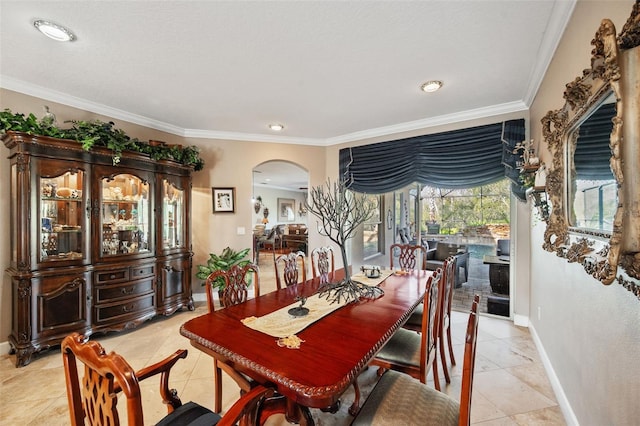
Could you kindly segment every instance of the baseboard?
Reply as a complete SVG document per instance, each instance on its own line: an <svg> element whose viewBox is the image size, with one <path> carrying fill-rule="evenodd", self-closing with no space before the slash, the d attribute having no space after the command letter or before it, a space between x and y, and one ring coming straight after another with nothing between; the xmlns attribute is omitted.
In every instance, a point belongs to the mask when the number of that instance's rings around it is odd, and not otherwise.
<svg viewBox="0 0 640 426"><path fill-rule="evenodd" d="M530 324L529 321L529 317L527 316L522 315L514 314L513 321L514 321L514 325L528 328Z"/></svg>
<svg viewBox="0 0 640 426"><path fill-rule="evenodd" d="M6 342L0 342L0 353L1 355L8 354L11 348L10 343L9 345L8 341L4 341Z"/></svg>
<svg viewBox="0 0 640 426"><path fill-rule="evenodd" d="M567 425L572 426L579 426L579 423L570 405L565 393L542 344L535 330L534 324L530 324L529 329L533 340L540 355L546 372L556 396L558 403L565 418Z"/></svg>

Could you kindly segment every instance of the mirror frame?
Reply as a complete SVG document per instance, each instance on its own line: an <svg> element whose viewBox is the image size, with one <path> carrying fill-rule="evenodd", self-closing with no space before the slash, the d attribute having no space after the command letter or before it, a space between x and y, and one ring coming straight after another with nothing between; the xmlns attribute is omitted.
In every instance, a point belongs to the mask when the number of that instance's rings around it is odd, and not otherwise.
<svg viewBox="0 0 640 426"><path fill-rule="evenodd" d="M637 186L640 182L640 174L637 170L640 157L640 82L640 0L636 0L630 17L617 37L614 24L608 19L603 20L591 43L594 47L592 51L591 67L584 70L582 76L567 84L564 94L565 104L561 109L549 111L541 121L543 137L552 155L552 161L547 175L546 188L552 208L544 235L543 248L565 258L570 262L580 262L590 275L607 285L616 280L640 299L640 285L637 281L640 277L640 196ZM569 184L567 165L572 164L567 156L574 152L577 139L576 129L612 91L616 101L616 113L610 139L611 155L610 164L617 186L618 206L615 214L612 232L594 231L570 227L567 215L568 210L567 189ZM600 251L594 252L595 239L605 240L609 241Z"/></svg>

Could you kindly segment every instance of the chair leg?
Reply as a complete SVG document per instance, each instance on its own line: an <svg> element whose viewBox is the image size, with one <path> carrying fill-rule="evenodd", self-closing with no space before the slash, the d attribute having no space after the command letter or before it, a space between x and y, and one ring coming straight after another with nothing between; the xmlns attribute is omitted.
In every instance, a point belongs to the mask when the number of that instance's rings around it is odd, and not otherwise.
<svg viewBox="0 0 640 426"><path fill-rule="evenodd" d="M218 365L217 360L215 359L213 360L214 366L214 413L221 413L222 395L222 372Z"/></svg>
<svg viewBox="0 0 640 426"><path fill-rule="evenodd" d="M456 364L452 346L451 331L450 325L448 325L446 331L447 336L449 353L452 365L455 366Z"/></svg>
<svg viewBox="0 0 640 426"><path fill-rule="evenodd" d="M437 368L437 356L434 357L433 366L434 386L436 390L441 391L441 388L438 375Z"/></svg>
<svg viewBox="0 0 640 426"><path fill-rule="evenodd" d="M445 380L447 384L451 383L450 377L447 364L445 355L444 342L444 338L442 334L441 333L438 337L438 343L443 372L444 372Z"/></svg>

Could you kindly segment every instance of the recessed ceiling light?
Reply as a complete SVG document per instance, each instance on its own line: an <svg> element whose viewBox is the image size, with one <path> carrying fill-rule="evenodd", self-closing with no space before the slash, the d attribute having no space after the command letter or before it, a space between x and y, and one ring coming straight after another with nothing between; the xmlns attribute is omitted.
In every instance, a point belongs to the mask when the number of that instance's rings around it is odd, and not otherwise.
<svg viewBox="0 0 640 426"><path fill-rule="evenodd" d="M68 29L60 25L44 20L37 20L32 23L39 31L48 37L54 40L59 41L72 41L76 39L75 35Z"/></svg>
<svg viewBox="0 0 640 426"><path fill-rule="evenodd" d="M421 85L421 89L425 92L434 92L438 90L443 86L443 82L438 80L431 80Z"/></svg>
<svg viewBox="0 0 640 426"><path fill-rule="evenodd" d="M276 131L280 131L284 129L284 125L280 124L271 124L268 126L270 130Z"/></svg>

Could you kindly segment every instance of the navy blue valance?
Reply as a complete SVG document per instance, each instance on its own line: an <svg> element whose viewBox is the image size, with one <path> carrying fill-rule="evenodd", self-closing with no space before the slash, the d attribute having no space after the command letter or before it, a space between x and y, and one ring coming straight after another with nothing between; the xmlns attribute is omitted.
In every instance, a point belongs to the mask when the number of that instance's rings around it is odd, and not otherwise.
<svg viewBox="0 0 640 426"><path fill-rule="evenodd" d="M612 119L616 114L616 103L602 105L585 121L580 125L578 138L574 155L574 162L576 175L579 179L590 180L613 180L614 177L610 167L610 160L611 156L610 141L613 124Z"/></svg>
<svg viewBox="0 0 640 426"><path fill-rule="evenodd" d="M516 143L524 140L524 119L475 127L343 149L339 152L340 173L350 189L364 193L382 193L394 191L416 182L428 186L451 189L469 188L493 183L505 177L505 168L503 164L504 138L513 139Z"/></svg>

